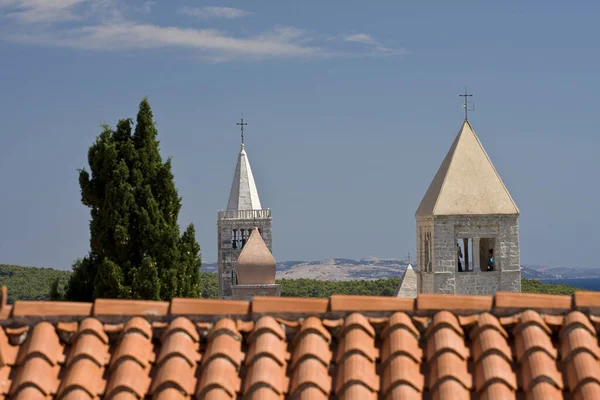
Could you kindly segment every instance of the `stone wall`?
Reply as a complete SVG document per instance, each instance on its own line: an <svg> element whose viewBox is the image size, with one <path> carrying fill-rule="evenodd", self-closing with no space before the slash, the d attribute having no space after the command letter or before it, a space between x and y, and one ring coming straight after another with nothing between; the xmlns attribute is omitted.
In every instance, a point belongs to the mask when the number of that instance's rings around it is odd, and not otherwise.
<svg viewBox="0 0 600 400"><path fill-rule="evenodd" d="M232 248L233 229L252 229L256 227L261 231L261 235L267 247L272 251L272 217L266 218L243 219L233 218L224 218L218 219L217 225L218 241L218 260L219 292L221 298L231 298L232 294L232 285L231 272L235 270L236 265L241 249L236 249Z"/></svg>
<svg viewBox="0 0 600 400"><path fill-rule="evenodd" d="M476 271L471 272L456 273L456 294L494 295L498 290L499 292L501 287L501 272L497 271L490 271L486 272Z"/></svg>
<svg viewBox="0 0 600 400"><path fill-rule="evenodd" d="M488 294L492 294L498 291L520 292L521 275L520 266L518 215L495 215L493 216L436 216L433 220L433 254L432 258L433 272L419 271L420 279L419 291L427 293ZM457 240L462 238L471 238L475 241L484 238L491 238L494 242L494 249L495 271L486 271L458 272L456 244ZM417 219L417 229L428 226L430 222L422 217ZM479 247L474 245L473 254L468 255L474 262L479 256ZM417 235L417 248L422 249L421 239ZM472 267L476 268L475 261Z"/></svg>
<svg viewBox="0 0 600 400"><path fill-rule="evenodd" d="M433 293L434 287L434 280L432 271L428 270L428 266L426 261L427 257L426 253L429 251L431 255L430 260L430 265L433 266L433 240L434 222L433 217L417 217L416 233L417 241L417 286L418 292L427 293ZM428 251L425 241L425 236L428 232L431 236L432 240Z"/></svg>
<svg viewBox="0 0 600 400"><path fill-rule="evenodd" d="M232 285L232 299L237 300L251 300L252 297L257 296L280 296L280 284L266 284L264 285Z"/></svg>

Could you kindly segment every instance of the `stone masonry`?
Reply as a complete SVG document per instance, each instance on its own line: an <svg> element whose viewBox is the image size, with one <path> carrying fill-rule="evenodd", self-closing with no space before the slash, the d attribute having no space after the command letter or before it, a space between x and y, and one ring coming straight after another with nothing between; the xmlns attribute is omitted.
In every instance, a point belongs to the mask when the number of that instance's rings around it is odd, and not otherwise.
<svg viewBox="0 0 600 400"><path fill-rule="evenodd" d="M419 268L418 277L419 292L426 293L441 293L464 294L493 295L496 291L513 292L521 292L521 282L518 222L518 215L476 216L451 216L417 217L417 236L425 230L431 230L433 240L430 244L431 258L430 268L426 268L426 249L423 241L418 241L421 245L418 251L418 265L424 268ZM469 238L473 240L473 254L469 256L473 259L473 271L459 272L456 245L459 239ZM490 240L491 246L494 250L495 271L482 271L480 265L483 260L479 253L479 242L482 238Z"/></svg>
<svg viewBox="0 0 600 400"><path fill-rule="evenodd" d="M265 243L271 252L272 250L272 221L271 210L265 209L263 210L227 210L219 211L217 224L218 240L218 262L219 292L222 298L228 299L232 298L232 271L235 271L236 262L241 252L241 246L238 248L233 248L233 229L239 230L241 229L250 231L257 226Z"/></svg>

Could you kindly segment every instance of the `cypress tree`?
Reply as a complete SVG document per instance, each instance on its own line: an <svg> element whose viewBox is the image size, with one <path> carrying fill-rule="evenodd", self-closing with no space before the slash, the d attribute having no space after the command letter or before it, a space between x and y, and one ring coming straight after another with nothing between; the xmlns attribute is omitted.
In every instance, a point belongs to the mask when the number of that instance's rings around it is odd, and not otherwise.
<svg viewBox="0 0 600 400"><path fill-rule="evenodd" d="M200 283L200 248L195 239L195 230L192 223L180 236L178 217L182 202L174 183L170 159L163 162L159 149L158 133L153 120L153 115L148 101L145 97L140 104L134 131L131 118L120 120L115 131L106 125L88 152L89 173L84 169L79 171L82 204L90 208L90 250L87 256L76 261L65 295L67 299L79 301L90 301L96 298L131 298L135 299L168 300L174 297L195 297L199 295Z"/></svg>

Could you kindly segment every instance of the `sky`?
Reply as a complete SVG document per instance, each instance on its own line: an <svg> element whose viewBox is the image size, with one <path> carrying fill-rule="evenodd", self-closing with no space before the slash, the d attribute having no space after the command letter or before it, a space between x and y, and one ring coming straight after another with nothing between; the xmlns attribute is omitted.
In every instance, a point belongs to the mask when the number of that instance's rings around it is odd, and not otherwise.
<svg viewBox="0 0 600 400"><path fill-rule="evenodd" d="M105 122L115 127L119 118L135 118L140 100L147 95L157 123L163 158L172 157L175 182L184 203L179 218L182 230L193 221L205 263L217 261L216 212L226 206L240 144L239 119L243 113L246 122L245 141L262 204L273 211L273 254L278 261L373 257L403 259L415 251L415 211L463 122L462 93L467 85L475 106L468 118L521 212L520 221L521 264L595 267L600 241L600 215L598 107L600 52L598 47L600 3L588 0L572 4L562 1L441 1L418 2L314 1L226 1L0 0L0 263L67 269L89 250L89 210L81 204L77 170L87 166L87 151Z"/></svg>

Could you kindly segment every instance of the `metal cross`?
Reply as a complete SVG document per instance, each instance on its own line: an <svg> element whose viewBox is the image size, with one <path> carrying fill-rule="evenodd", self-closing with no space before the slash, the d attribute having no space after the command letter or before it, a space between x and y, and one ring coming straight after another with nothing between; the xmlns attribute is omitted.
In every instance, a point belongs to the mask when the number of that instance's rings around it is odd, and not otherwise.
<svg viewBox="0 0 600 400"><path fill-rule="evenodd" d="M458 96L460 97L464 97L464 100L463 107L465 110L465 121L468 120L468 97L472 97L473 95L467 93L467 89L465 86L465 93Z"/></svg>
<svg viewBox="0 0 600 400"><path fill-rule="evenodd" d="M244 143L244 126L249 124L245 123L244 124L243 114L240 122L235 125L241 126L241 134L242 146Z"/></svg>

